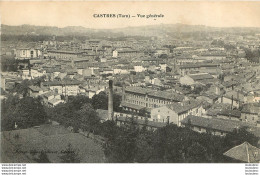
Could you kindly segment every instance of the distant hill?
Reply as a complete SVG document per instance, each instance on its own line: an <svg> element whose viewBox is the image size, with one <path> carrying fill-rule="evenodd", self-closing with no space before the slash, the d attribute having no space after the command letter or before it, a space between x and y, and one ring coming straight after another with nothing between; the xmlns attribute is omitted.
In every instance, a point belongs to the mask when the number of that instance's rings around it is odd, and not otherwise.
<svg viewBox="0 0 260 175"><path fill-rule="evenodd" d="M1 24L1 34L10 35L54 35L58 36L67 35L81 35L95 33L99 32L104 33L123 33L126 35L134 35L151 36L169 33L179 33L202 32L218 32L237 33L260 32L260 28L248 28L236 27L226 28L210 27L202 25L195 25L175 24L171 24L151 25L145 26L131 27L111 29L92 29L79 26L71 26L62 28L46 26L37 26L29 25L13 26L5 25Z"/></svg>
<svg viewBox="0 0 260 175"><path fill-rule="evenodd" d="M94 30L89 29L79 26L71 26L63 28L54 27L44 26L23 25L19 26L15 26L1 25L1 32L2 34L11 35L63 35L78 34L82 34L94 31Z"/></svg>

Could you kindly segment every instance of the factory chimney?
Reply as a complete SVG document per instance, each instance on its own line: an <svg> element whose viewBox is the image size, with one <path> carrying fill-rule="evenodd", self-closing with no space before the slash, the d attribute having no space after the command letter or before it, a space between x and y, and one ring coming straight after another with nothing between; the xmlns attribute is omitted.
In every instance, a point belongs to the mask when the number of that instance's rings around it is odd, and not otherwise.
<svg viewBox="0 0 260 175"><path fill-rule="evenodd" d="M111 80L109 80L109 87L108 102L108 120L113 120L113 81Z"/></svg>
<svg viewBox="0 0 260 175"><path fill-rule="evenodd" d="M122 88L122 101L125 101L125 83L123 81Z"/></svg>

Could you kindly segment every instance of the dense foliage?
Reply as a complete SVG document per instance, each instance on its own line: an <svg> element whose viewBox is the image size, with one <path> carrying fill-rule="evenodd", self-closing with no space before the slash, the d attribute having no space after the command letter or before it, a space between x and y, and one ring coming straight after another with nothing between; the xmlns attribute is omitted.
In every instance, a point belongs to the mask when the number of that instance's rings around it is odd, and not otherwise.
<svg viewBox="0 0 260 175"><path fill-rule="evenodd" d="M101 93L92 100L84 96L69 97L67 103L60 104L53 108L43 107L38 98L25 97L20 99L16 96L10 96L6 99L2 101L2 130L9 130L14 129L14 121L21 128L31 127L46 122L46 117L57 121L67 127L72 126L76 133L79 129L96 134L105 138L105 143L103 146L105 155L108 162L121 163L131 163L135 162L142 163L202 163L214 162L215 163L226 162L236 162L222 155L223 153L235 146L241 144L246 141L255 146L258 144L258 138L251 134L244 128L235 131L229 134L225 137L214 136L208 133L200 134L189 129L189 127L183 128L170 124L165 127L152 131L148 130L145 125L140 128L132 117L124 126L118 127L115 121L108 121L101 123L93 105L106 108L106 105L102 106L92 101L101 98L105 98L105 93ZM78 155L70 145L61 158L65 162L78 162ZM41 155L47 161L46 155Z"/></svg>
<svg viewBox="0 0 260 175"><path fill-rule="evenodd" d="M1 70L4 72L8 71L15 72L17 71L18 63L15 59L14 56L8 56L4 55L2 56L1 57Z"/></svg>
<svg viewBox="0 0 260 175"><path fill-rule="evenodd" d="M253 145L257 145L258 139L253 135L249 133L244 129L228 134L225 138L205 133L204 135L193 131L188 128L181 128L171 124L154 132L148 131L144 129L139 129L136 127L128 127L122 130L122 128L111 129L106 131L108 133L110 130L109 138L105 147L105 153L109 162L132 163L132 162L145 163L155 163L159 162L170 163L209 163L232 162L236 162L235 160L231 160L224 156L223 153L235 146L247 141Z"/></svg>
<svg viewBox="0 0 260 175"><path fill-rule="evenodd" d="M26 97L21 99L17 96L13 96L11 94L8 98L1 101L1 130L10 130L15 129L15 123L19 129L31 127L42 124L46 121L46 113L42 104L39 98Z"/></svg>
<svg viewBox="0 0 260 175"><path fill-rule="evenodd" d="M108 96L104 91L97 94L92 97L92 104L95 110L96 109L102 109L107 110L108 108ZM121 110L120 106L121 102L121 96L117 94L113 94L113 107L114 111L120 112Z"/></svg>
<svg viewBox="0 0 260 175"><path fill-rule="evenodd" d="M251 62L254 62L259 63L260 59L260 50L254 50L246 49L247 48L244 49L246 54L246 58Z"/></svg>

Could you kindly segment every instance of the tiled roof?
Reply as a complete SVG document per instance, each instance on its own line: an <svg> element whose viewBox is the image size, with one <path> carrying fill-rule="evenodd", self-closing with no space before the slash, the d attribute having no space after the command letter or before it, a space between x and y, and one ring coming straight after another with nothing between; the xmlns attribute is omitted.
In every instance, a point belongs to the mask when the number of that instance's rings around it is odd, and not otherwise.
<svg viewBox="0 0 260 175"><path fill-rule="evenodd" d="M144 108L145 107L141 106L129 103L125 102L123 102L122 101L121 106L128 107L132 109L134 109L139 110Z"/></svg>
<svg viewBox="0 0 260 175"><path fill-rule="evenodd" d="M236 146L232 148L226 152L225 151L224 155L229 157L243 162L252 163L259 163L260 159L260 149L254 146L253 146L247 142L245 142L240 145Z"/></svg>
<svg viewBox="0 0 260 175"><path fill-rule="evenodd" d="M55 94L52 92L47 92L43 94L42 95L42 96L47 97L53 96Z"/></svg>
<svg viewBox="0 0 260 175"><path fill-rule="evenodd" d="M256 114L260 114L260 106L258 106L257 105L257 104L247 104L243 106L242 113L247 113ZM258 105L260 104L260 103L258 104Z"/></svg>
<svg viewBox="0 0 260 175"><path fill-rule="evenodd" d="M130 86L126 87L125 91L131 92L139 94L146 95L146 94L150 97L160 98L169 100L178 101L183 101L184 97L184 95L178 94L173 92L159 91L154 90L146 88L136 87L135 87Z"/></svg>
<svg viewBox="0 0 260 175"><path fill-rule="evenodd" d="M201 103L197 101L191 101L187 102L183 103L185 104L175 103L167 105L168 108L174 111L178 114L181 114L186 112L197 107L201 105Z"/></svg>
<svg viewBox="0 0 260 175"><path fill-rule="evenodd" d="M232 132L234 129L239 128L245 126L250 126L250 124L245 123L238 121L226 120L222 119L210 118L206 118L195 116L190 115L181 121L181 123L186 124L188 124L189 120L193 126L197 126L205 128L209 128L220 131L228 132Z"/></svg>
<svg viewBox="0 0 260 175"><path fill-rule="evenodd" d="M163 127L167 125L167 123L160 122L148 121L147 120L147 124L145 120L137 119L135 117L134 121L139 125L146 125L152 127L159 128ZM118 118L117 116L117 120L119 121L128 122L132 121L130 119L130 117L119 116Z"/></svg>
<svg viewBox="0 0 260 175"><path fill-rule="evenodd" d="M55 98L50 100L49 99L48 103L53 104L53 105L57 103L62 103L63 101L64 100L56 99Z"/></svg>
<svg viewBox="0 0 260 175"><path fill-rule="evenodd" d="M76 80L64 80L62 81L52 81L44 82L43 85L46 86L55 86L70 85L77 85L81 84L81 82Z"/></svg>
<svg viewBox="0 0 260 175"><path fill-rule="evenodd" d="M195 81L200 80L211 79L215 78L213 76L207 73L201 73L199 74L190 74L189 76Z"/></svg>
<svg viewBox="0 0 260 175"><path fill-rule="evenodd" d="M210 63L206 64L207 63L203 63L199 64L188 64L182 65L181 64L180 69L193 68L208 67L216 67L220 65L218 64L214 64Z"/></svg>
<svg viewBox="0 0 260 175"><path fill-rule="evenodd" d="M218 115L222 115L227 116L239 118L241 117L241 112L238 110L222 109L224 110L221 110L218 114Z"/></svg>
<svg viewBox="0 0 260 175"><path fill-rule="evenodd" d="M40 87L36 86L29 86L29 90L30 89L35 92L38 92L42 90Z"/></svg>

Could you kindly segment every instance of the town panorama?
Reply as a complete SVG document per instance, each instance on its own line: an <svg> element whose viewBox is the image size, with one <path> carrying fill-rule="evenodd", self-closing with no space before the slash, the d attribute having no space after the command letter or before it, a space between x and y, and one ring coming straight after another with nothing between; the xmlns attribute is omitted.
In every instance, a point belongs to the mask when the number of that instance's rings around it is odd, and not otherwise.
<svg viewBox="0 0 260 175"><path fill-rule="evenodd" d="M259 163L260 111L260 28L221 28L198 25L164 24L117 29L89 29L82 27L66 27L62 28L25 25L17 26L1 25L1 163L168 163Z"/></svg>

